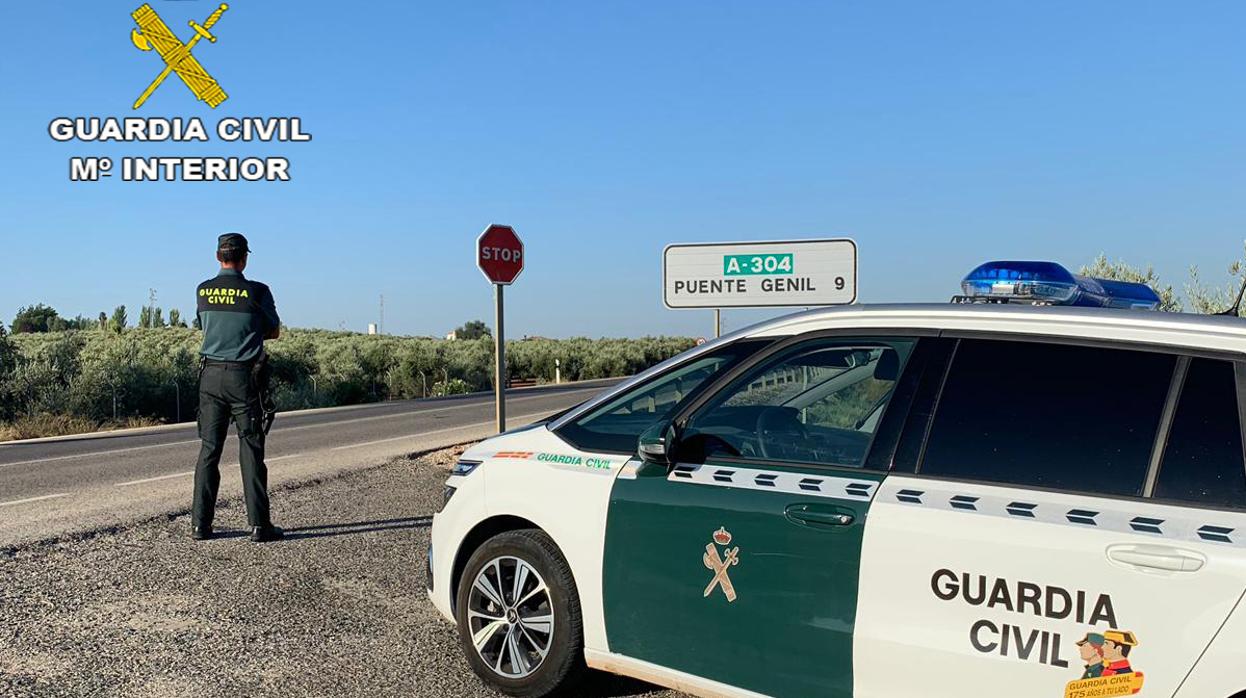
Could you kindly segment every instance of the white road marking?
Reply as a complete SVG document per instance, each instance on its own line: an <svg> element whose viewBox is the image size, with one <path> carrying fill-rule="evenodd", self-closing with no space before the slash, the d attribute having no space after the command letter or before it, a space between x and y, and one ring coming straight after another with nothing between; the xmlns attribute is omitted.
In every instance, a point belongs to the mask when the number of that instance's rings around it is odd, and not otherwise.
<svg viewBox="0 0 1246 698"><path fill-rule="evenodd" d="M435 417L436 413L459 409L478 408L490 409L493 403L485 402L434 408L394 414L335 421L316 424L288 427L277 430L283 432L307 429L329 427L362 422L403 417L411 418L429 414ZM181 441L124 448L102 451L4 463L0 463L0 468L81 458L107 456L115 454L158 448L200 443L199 439ZM553 395L532 395L509 399L507 403L513 403L551 397ZM555 393L554 395L563 395L584 392L599 392L599 388L587 388L578 390ZM454 428L423 433L432 434L469 428L482 425L478 423ZM381 443L410 437L398 437L369 443ZM538 414L515 418L520 419L544 415L548 412L542 412ZM339 447L332 450L337 450L350 447Z"/></svg>
<svg viewBox="0 0 1246 698"><path fill-rule="evenodd" d="M405 417L409 418L426 415L436 418L438 413L447 411L474 408L479 408L491 411L494 407L494 402L483 402L427 409L416 412L404 412L345 420L335 421L327 423L286 427L277 430L284 432L329 426L333 426L386 419ZM551 395L535 395L507 399L507 405L522 401L528 401L573 393L590 392L599 392L603 389L591 388L562 392ZM539 417L559 410L556 409L539 413Z"/></svg>
<svg viewBox="0 0 1246 698"><path fill-rule="evenodd" d="M494 420L486 421L430 431L423 431L418 433L341 446L330 449L335 451L353 449L379 444L418 438L431 435L477 428L495 424ZM516 421L542 416L545 412L528 415L521 415L513 417Z"/></svg>
<svg viewBox="0 0 1246 698"><path fill-rule="evenodd" d="M69 493L60 493L56 494L47 495L24 499L5 502L0 502L0 507L16 505L64 497L69 496Z"/></svg>
<svg viewBox="0 0 1246 698"><path fill-rule="evenodd" d="M265 464L291 458L299 457L306 454L291 454L277 457L265 457L264 460ZM231 463L226 463L218 465L220 469L227 469L240 467L240 462L233 462Z"/></svg>
<svg viewBox="0 0 1246 698"><path fill-rule="evenodd" d="M195 471L186 471L172 474L119 483L114 486L121 487L128 486L152 482L193 475Z"/></svg>
<svg viewBox="0 0 1246 698"><path fill-rule="evenodd" d="M194 470L165 475L118 483L114 486L121 487L128 486L194 475ZM301 456L303 454L292 454L271 458L266 458L265 461L267 463ZM239 467L238 463L224 464L219 467L225 469Z"/></svg>
<svg viewBox="0 0 1246 698"><path fill-rule="evenodd" d="M132 447L80 454L76 454L7 463L0 463L0 468L20 465L58 461L79 458L103 456L120 453L195 443L199 443L199 439Z"/></svg>

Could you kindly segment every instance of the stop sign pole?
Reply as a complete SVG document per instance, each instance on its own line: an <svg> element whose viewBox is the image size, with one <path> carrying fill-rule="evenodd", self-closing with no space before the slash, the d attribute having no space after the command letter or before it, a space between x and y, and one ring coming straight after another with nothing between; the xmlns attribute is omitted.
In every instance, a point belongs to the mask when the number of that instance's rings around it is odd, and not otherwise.
<svg viewBox="0 0 1246 698"><path fill-rule="evenodd" d="M512 283L522 270L524 265L523 244L511 226L491 224L477 238L477 263L484 276L494 285L495 307L495 394L497 427L498 433L505 432L505 388L506 384L504 322L504 287Z"/></svg>

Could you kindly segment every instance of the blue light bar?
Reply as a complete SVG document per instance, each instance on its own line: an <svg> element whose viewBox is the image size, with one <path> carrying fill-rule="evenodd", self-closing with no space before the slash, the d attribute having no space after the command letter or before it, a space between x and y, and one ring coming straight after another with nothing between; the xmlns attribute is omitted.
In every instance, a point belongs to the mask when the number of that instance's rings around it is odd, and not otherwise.
<svg viewBox="0 0 1246 698"><path fill-rule="evenodd" d="M1057 263L1040 261L992 261L981 265L968 274L961 283L964 296L954 300L973 302L1023 303L1035 305L1055 305L1155 310L1161 302L1158 294L1146 284L1100 279L1074 274Z"/></svg>

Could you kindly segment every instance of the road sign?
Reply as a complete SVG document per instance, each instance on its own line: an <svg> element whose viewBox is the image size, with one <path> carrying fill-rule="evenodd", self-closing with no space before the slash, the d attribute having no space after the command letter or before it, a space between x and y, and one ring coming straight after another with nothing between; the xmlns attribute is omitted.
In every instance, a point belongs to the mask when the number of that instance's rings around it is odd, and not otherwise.
<svg viewBox="0 0 1246 698"><path fill-rule="evenodd" d="M511 284L524 268L523 244L511 226L492 224L481 233L477 241L477 265L491 283L505 285Z"/></svg>
<svg viewBox="0 0 1246 698"><path fill-rule="evenodd" d="M495 345L495 384L496 422L499 433L505 431L505 388L506 384L503 287L512 283L522 271L524 266L523 244L511 226L491 224L477 238L477 263L484 276L494 285L495 311L494 341Z"/></svg>
<svg viewBox="0 0 1246 698"><path fill-rule="evenodd" d="M665 248L663 259L664 304L669 308L702 308L846 305L855 302L857 294L857 252L855 243L851 238L785 241L730 243L672 244Z"/></svg>

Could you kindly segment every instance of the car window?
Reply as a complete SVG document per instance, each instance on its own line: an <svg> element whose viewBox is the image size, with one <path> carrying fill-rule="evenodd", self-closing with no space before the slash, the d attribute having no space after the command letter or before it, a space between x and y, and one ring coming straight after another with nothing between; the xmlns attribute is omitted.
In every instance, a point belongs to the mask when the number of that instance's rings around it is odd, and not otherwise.
<svg viewBox="0 0 1246 698"><path fill-rule="evenodd" d="M557 433L579 448L595 451L630 453L635 451L640 434L657 422L669 418L683 402L705 384L712 377L726 370L768 343L764 340L742 340L675 367L560 428Z"/></svg>
<svg viewBox="0 0 1246 698"><path fill-rule="evenodd" d="M763 364L726 388L688 421L682 436L681 455L714 453L745 458L862 467L878 424L914 342L903 340L881 342L836 339L801 345Z"/></svg>
<svg viewBox="0 0 1246 698"><path fill-rule="evenodd" d="M1174 356L1160 353L1022 341L964 340L959 343L940 396L920 470L924 474L1118 496L1140 496L1176 360Z"/></svg>
<svg viewBox="0 0 1246 698"><path fill-rule="evenodd" d="M1246 466L1243 462L1243 445L1234 368L1231 362L1208 359L1193 359L1190 365L1173 420L1153 497L1227 508L1246 508Z"/></svg>

